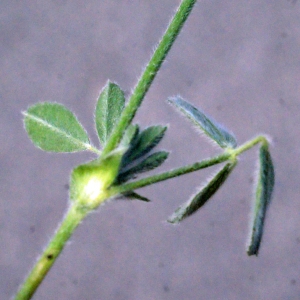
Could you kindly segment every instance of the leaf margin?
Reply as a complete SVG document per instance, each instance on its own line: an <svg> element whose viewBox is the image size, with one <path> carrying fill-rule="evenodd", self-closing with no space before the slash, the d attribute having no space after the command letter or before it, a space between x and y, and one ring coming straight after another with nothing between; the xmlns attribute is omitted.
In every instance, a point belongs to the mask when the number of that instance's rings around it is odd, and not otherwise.
<svg viewBox="0 0 300 300"><path fill-rule="evenodd" d="M197 108L193 105L179 96L175 96L177 97L172 97L168 98L167 102L173 106L193 123L196 127L201 129L211 140L217 144L222 148L228 148L232 149L236 148L237 144L236 137L216 121L201 110Z"/></svg>
<svg viewBox="0 0 300 300"><path fill-rule="evenodd" d="M116 82L107 81L107 82L100 92L97 101L95 111L95 124L97 133L102 147L105 147L106 143L118 121L125 106L125 96L123 91Z"/></svg>
<svg viewBox="0 0 300 300"><path fill-rule="evenodd" d="M169 223L176 224L195 213L198 210L215 194L224 183L233 170L237 164L237 160L226 163L212 178L212 179L193 196L186 202L177 208L175 211L167 220Z"/></svg>
<svg viewBox="0 0 300 300"><path fill-rule="evenodd" d="M263 235L263 230L267 212L269 206L271 201L275 182L275 175L274 166L271 155L269 151L267 143L263 143L260 148L259 153L259 171L256 184L256 189L254 201L252 223L247 254L250 256L254 255L258 256L259 250Z"/></svg>

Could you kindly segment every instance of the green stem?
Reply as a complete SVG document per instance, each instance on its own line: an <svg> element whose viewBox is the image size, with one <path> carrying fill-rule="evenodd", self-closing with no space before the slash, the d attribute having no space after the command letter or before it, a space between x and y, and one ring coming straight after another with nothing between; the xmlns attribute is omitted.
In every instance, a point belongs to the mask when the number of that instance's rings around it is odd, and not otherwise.
<svg viewBox="0 0 300 300"><path fill-rule="evenodd" d="M196 1L197 0L182 0L180 5L152 57L139 80L132 94L130 99L121 116L119 122L115 128L102 153L104 156L116 148L122 137L124 132L132 120L137 110L140 105L160 68L165 58L172 46L191 11ZM30 299L48 272L63 249L66 243L76 228L88 212L81 209L73 205L71 205L63 221L44 252L35 265L15 297L15 300L25 300ZM88 145L87 149L99 155L100 151L92 146ZM180 174L172 176L179 176Z"/></svg>
<svg viewBox="0 0 300 300"><path fill-rule="evenodd" d="M48 245L19 290L14 299L17 300L27 300L31 298L63 249L66 243L82 220L85 218L89 211L77 206L73 202L70 206L61 224ZM248 150L257 144L262 143L268 145L267 139L263 136L259 136L234 149L229 149L220 155L215 157L198 162L169 171L119 186L113 186L108 191L107 198L109 198L125 192L131 191L162 181L176 177L218 164L230 160L235 160L238 155Z"/></svg>
<svg viewBox="0 0 300 300"><path fill-rule="evenodd" d="M103 151L103 155L107 154L111 151L116 148L122 137L124 132L134 117L138 108L141 104L147 92L159 70L165 58L172 46L197 0L183 0L180 5L175 14L149 62L141 76L129 100L128 104L123 111L119 121L111 135Z"/></svg>
<svg viewBox="0 0 300 300"><path fill-rule="evenodd" d="M224 153L220 155L210 159L204 160L200 162L197 162L193 164L185 166L169 171L139 180L118 186L112 187L110 190L112 194L122 193L134 190L166 180L186 174L197 171L201 169L209 167L226 161L231 158L232 155L229 153Z"/></svg>
<svg viewBox="0 0 300 300"><path fill-rule="evenodd" d="M268 144L267 139L263 136L259 136L245 143L239 147L235 149L229 149L222 154L218 156L208 159L175 169L148 177L135 181L125 184L118 186L114 186L110 188L110 195L113 196L117 194L128 192L137 189L163 181L186 174L224 162L228 160L235 160L238 155L248 150L256 145L256 144L261 143Z"/></svg>
<svg viewBox="0 0 300 300"><path fill-rule="evenodd" d="M261 136L257 136L257 137L245 143L239 147L235 149L233 149L232 153L234 156L238 156L240 154L248 150L256 145L256 144L260 143L267 144L268 146L268 142L266 138L267 137Z"/></svg>
<svg viewBox="0 0 300 300"><path fill-rule="evenodd" d="M16 295L14 299L17 300L27 300L31 298L42 281L48 272L63 249L66 243L76 228L87 214L88 212L81 209L72 204L69 208L65 216L63 221L56 232L41 256L38 260Z"/></svg>

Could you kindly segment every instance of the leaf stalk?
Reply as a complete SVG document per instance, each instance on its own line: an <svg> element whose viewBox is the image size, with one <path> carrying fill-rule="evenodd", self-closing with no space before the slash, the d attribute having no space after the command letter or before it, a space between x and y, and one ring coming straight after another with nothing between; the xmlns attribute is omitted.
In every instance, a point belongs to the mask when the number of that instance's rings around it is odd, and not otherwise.
<svg viewBox="0 0 300 300"><path fill-rule="evenodd" d="M176 177L193 172L218 164L222 163L229 160L235 161L240 154L250 149L259 143L268 144L267 139L263 136L259 136L245 143L239 147L234 149L227 149L221 154L215 157L198 162L185 166L174 169L170 171L165 172L148 177L135 181L118 186L111 186L110 191L111 195L128 192L137 189L147 186Z"/></svg>

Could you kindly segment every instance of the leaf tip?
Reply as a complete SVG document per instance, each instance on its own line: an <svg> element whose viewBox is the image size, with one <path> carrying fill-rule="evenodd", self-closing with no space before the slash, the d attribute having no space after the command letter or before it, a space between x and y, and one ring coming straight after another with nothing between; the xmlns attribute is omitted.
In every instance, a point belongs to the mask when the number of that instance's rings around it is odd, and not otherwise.
<svg viewBox="0 0 300 300"><path fill-rule="evenodd" d="M167 101L171 104L181 113L212 140L222 148L229 148L234 149L237 145L237 141L233 134L226 129L212 118L205 113L201 110L197 108L179 96L174 97L170 97Z"/></svg>
<svg viewBox="0 0 300 300"><path fill-rule="evenodd" d="M250 246L247 251L247 255L250 256L254 256L258 257L258 249L252 249Z"/></svg>
<svg viewBox="0 0 300 300"><path fill-rule="evenodd" d="M173 225L175 225L179 224L180 220L177 219L176 216L172 216L174 215L170 216L167 220L167 222Z"/></svg>

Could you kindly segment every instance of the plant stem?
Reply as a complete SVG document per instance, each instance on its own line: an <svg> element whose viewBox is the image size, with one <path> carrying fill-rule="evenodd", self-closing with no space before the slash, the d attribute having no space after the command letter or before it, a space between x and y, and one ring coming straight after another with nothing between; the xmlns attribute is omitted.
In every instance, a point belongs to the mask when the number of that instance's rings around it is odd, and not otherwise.
<svg viewBox="0 0 300 300"><path fill-rule="evenodd" d="M138 108L141 104L147 92L159 70L165 58L172 46L197 0L183 0L180 5L175 14L149 62L141 76L131 96L127 105L123 111L119 121L111 135L103 151L103 155L107 154L111 151L116 148L122 137L124 132L134 117Z"/></svg>
<svg viewBox="0 0 300 300"><path fill-rule="evenodd" d="M63 221L56 232L41 256L38 260L26 279L23 284L20 288L14 299L17 300L27 300L31 298L42 281L48 272L63 249L66 243L76 228L87 214L88 212L78 207L72 203L69 208L65 216Z"/></svg>
<svg viewBox="0 0 300 300"><path fill-rule="evenodd" d="M29 300L33 295L40 284L52 266L76 228L89 212L89 211L72 203L69 208L61 224L41 256L26 279L15 297L15 300ZM144 187L156 183L202 169L230 160L235 160L238 155L248 150L257 144L262 143L268 145L267 139L263 136L259 136L234 149L229 149L220 155L215 157L198 162L169 171L132 182L118 186L113 186L108 190L107 197L108 198L130 191Z"/></svg>
<svg viewBox="0 0 300 300"><path fill-rule="evenodd" d="M119 193L123 193L131 191L166 180L186 174L205 168L224 162L228 160L235 160L238 155L248 150L256 145L256 144L261 143L268 144L267 139L263 136L259 136L245 143L239 147L235 149L229 149L220 155L215 157L198 162L162 173L158 174L135 181L125 184L118 186L112 186L110 189L110 193L112 196Z"/></svg>
<svg viewBox="0 0 300 300"><path fill-rule="evenodd" d="M125 108L116 127L115 128L102 153L103 156L107 154L116 148L122 137L124 132L134 117L137 110L141 104L145 96L160 68L165 58L172 46L191 11L196 1L197 0L182 0L182 1L153 55L141 76L129 100L128 104ZM16 295L14 300L25 300L30 299L48 272L63 249L66 243L76 228L88 213L88 211L82 209L72 204L67 212L66 216L44 252L35 265ZM87 149L99 155L100 151L89 144ZM180 174L174 175L173 177L181 175ZM183 174L187 172L183 170Z"/></svg>
<svg viewBox="0 0 300 300"><path fill-rule="evenodd" d="M110 189L112 194L128 192L133 190L157 183L159 182L186 174L197 171L201 169L209 167L226 161L230 159L232 155L226 152L211 159L204 160L200 162L197 162L193 164L181 167L159 174L148 177L142 179L118 186L114 186Z"/></svg>
<svg viewBox="0 0 300 300"><path fill-rule="evenodd" d="M232 154L235 156L237 156L242 153L248 150L253 147L257 144L259 143L268 144L266 137L262 136L257 136L257 137L245 143L239 147L235 149L233 149Z"/></svg>

